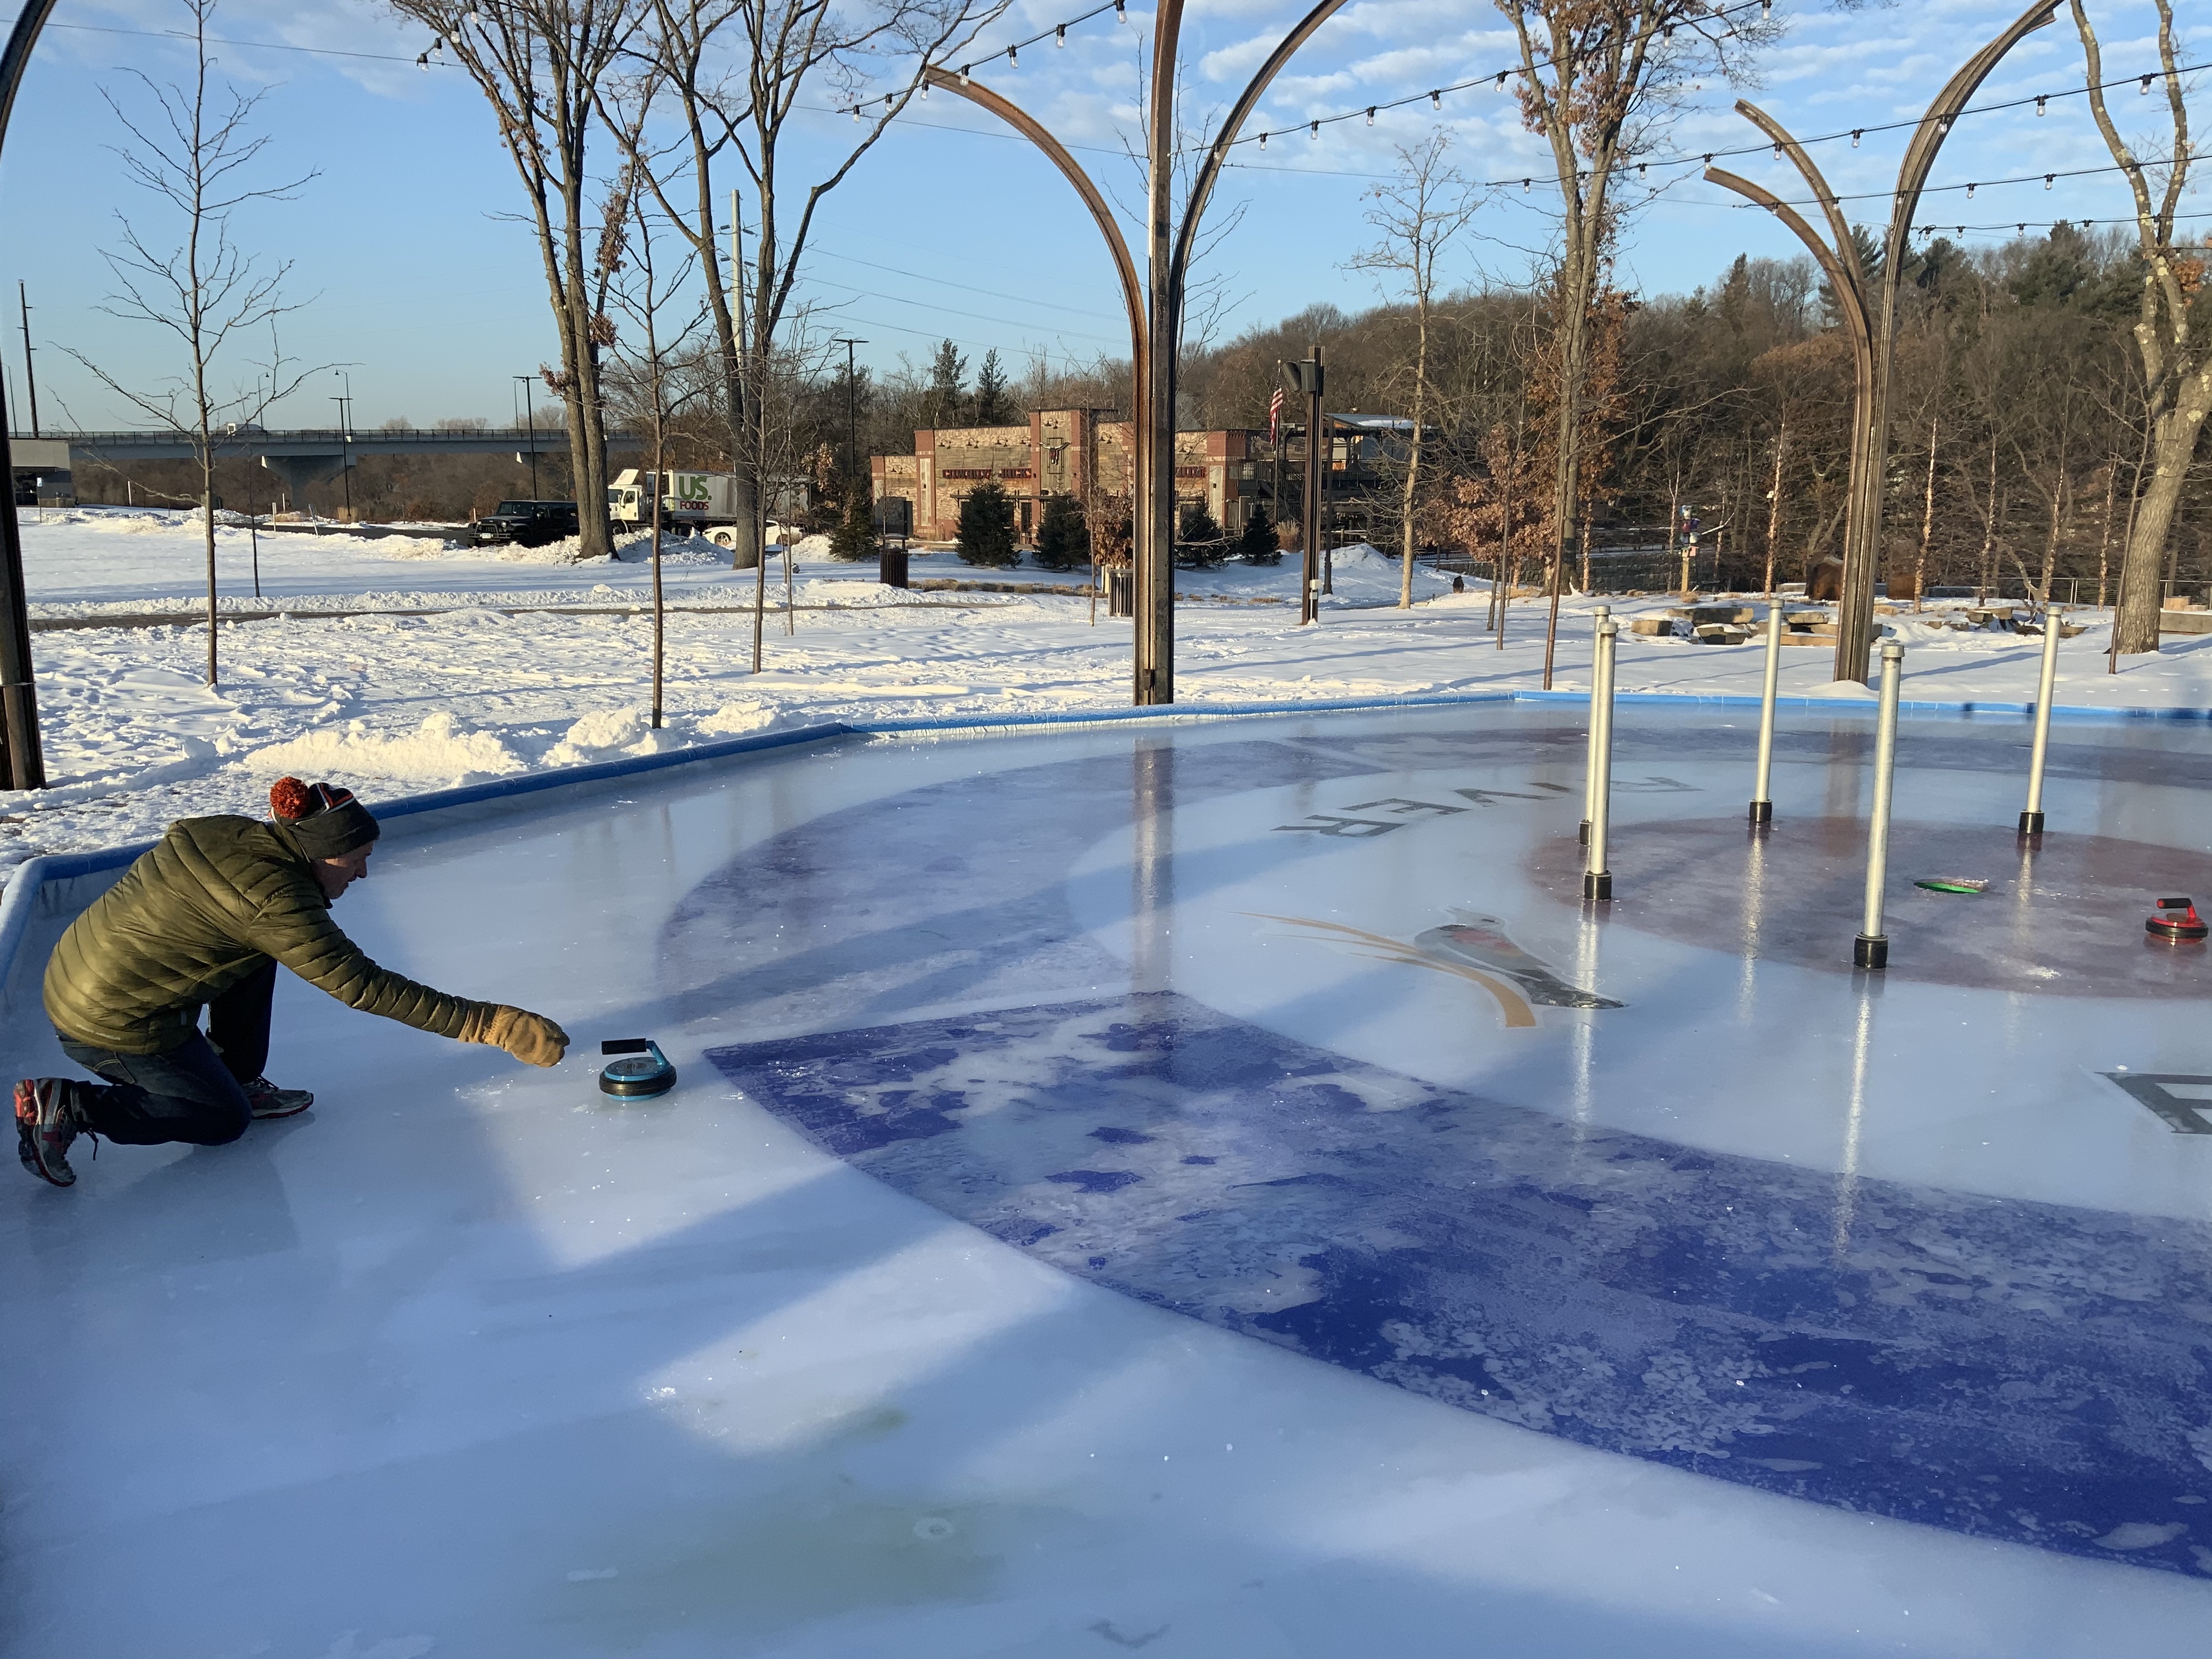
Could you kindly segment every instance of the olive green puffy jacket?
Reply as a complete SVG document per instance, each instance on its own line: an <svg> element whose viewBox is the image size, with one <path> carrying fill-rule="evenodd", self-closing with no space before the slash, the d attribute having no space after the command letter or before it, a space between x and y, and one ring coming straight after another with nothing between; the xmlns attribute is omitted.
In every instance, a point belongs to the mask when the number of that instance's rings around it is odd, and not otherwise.
<svg viewBox="0 0 2212 1659"><path fill-rule="evenodd" d="M482 1025L492 1006L452 997L380 968L335 925L310 863L282 827L225 815L182 820L70 926L53 952L44 978L44 1006L58 1031L80 1042L125 1054L150 1054L174 1048L193 1034L201 1006L262 968L271 957L349 1006L448 1037Z"/></svg>

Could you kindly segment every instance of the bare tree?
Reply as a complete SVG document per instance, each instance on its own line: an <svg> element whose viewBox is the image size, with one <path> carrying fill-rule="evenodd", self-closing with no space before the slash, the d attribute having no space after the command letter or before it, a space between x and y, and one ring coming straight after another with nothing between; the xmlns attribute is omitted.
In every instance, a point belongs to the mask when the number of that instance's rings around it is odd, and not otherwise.
<svg viewBox="0 0 2212 1659"><path fill-rule="evenodd" d="M611 554L605 510L607 469L600 363L611 327L604 309L610 273L590 251L588 139L597 116L597 94L635 33L645 0L389 0L396 13L430 27L489 102L528 204L527 216L537 239L560 348L561 364L543 368L545 384L562 398L580 520L580 553L586 557Z"/></svg>
<svg viewBox="0 0 2212 1659"><path fill-rule="evenodd" d="M681 136L665 149L653 146L643 123L610 112L607 122L696 257L724 364L723 389L743 524L761 521L759 457L772 446L760 429L759 396L774 377L781 331L793 319L795 286L817 210L921 89L926 71L945 62L1005 9L1010 0L866 0L842 9L828 0L646 0L645 29L627 56L642 71L619 92L620 101L664 100L680 123ZM867 96L858 133L848 143L817 149L812 131L798 184L790 181L786 159L795 123L811 124L814 103L829 100L860 112L864 90L886 82L891 90ZM755 222L744 227L738 191L731 191L727 267L719 228L716 162L732 154L751 192ZM741 532L732 560L739 568L760 556L757 532ZM748 228L754 243L749 255L741 247Z"/></svg>
<svg viewBox="0 0 2212 1659"><path fill-rule="evenodd" d="M1416 505L1421 483L1425 422L1429 416L1431 317L1439 257L1480 206L1482 197L1447 160L1451 137L1440 128L1418 146L1398 147L1398 178L1374 187L1366 222L1382 234L1377 244L1349 261L1349 268L1387 274L1395 279L1413 307L1414 350L1410 372L1410 432L1401 494L1401 608L1411 608L1417 525Z"/></svg>
<svg viewBox="0 0 2212 1659"><path fill-rule="evenodd" d="M140 228L118 210L121 246L103 255L120 288L99 308L119 319L151 325L171 334L185 356L180 372L157 384L127 383L74 349L64 348L112 393L191 443L203 527L208 603L207 683L217 684L218 665L214 475L224 440L238 426L258 423L270 404L297 388L314 368L289 366L277 346L278 319L297 307L282 296L290 262L267 267L232 240L232 215L249 204L289 201L313 172L281 185L256 185L249 176L270 140L250 129L263 94L244 94L215 79L206 31L216 0L185 0L194 67L189 82L162 85L131 70L152 100L152 109L135 115L104 88L101 94L129 137L118 152L126 177L171 210L177 240ZM250 385L222 389L234 343L266 329L271 353Z"/></svg>
<svg viewBox="0 0 2212 1659"><path fill-rule="evenodd" d="M2201 430L2212 407L2212 352L2207 349L2201 326L2212 320L2212 302L2205 299L2205 258L2176 249L2175 216L2186 189L2191 155L2187 109L2177 52L2172 0L2154 0L2159 21L2158 41L2171 143L2166 159L2145 161L2122 137L2106 99L2100 45L2082 0L2069 0L2085 53L2089 101L2100 132L2129 185L2133 200L2142 288L2134 336L2142 362L2150 427L2151 476L2136 506L2122 562L2114 635L2116 653L2155 652L2160 647L2160 586L2166 549Z"/></svg>
<svg viewBox="0 0 2212 1659"><path fill-rule="evenodd" d="M651 462L649 526L653 614L651 729L663 726L665 673L665 607L662 574L663 502L669 492L669 440L672 423L705 387L683 373L704 313L696 304L689 317L672 328L666 320L673 307L680 308L690 272L680 252L675 265L661 254L648 204L639 198L627 167L611 193L605 216L608 246L603 249L599 263L609 271L611 302L635 329L635 343L625 346L617 330L609 337L611 386L630 406L645 437Z"/></svg>
<svg viewBox="0 0 2212 1659"><path fill-rule="evenodd" d="M1622 205L1613 192L1618 169L1648 150L1680 92L1698 73L1736 74L1749 49L1778 37L1778 25L1743 16L1729 19L1714 0L1494 0L1515 27L1521 56L1517 89L1524 125L1547 142L1562 201L1557 276L1554 474L1551 483L1553 557L1564 561L1580 496L1582 410L1589 330Z"/></svg>

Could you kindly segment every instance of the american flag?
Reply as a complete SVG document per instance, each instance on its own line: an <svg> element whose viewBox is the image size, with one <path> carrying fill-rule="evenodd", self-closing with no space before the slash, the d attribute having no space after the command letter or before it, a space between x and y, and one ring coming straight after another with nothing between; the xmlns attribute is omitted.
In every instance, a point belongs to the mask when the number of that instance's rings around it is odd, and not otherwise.
<svg viewBox="0 0 2212 1659"><path fill-rule="evenodd" d="M1279 386L1272 393L1269 406L1269 441L1271 445L1279 441L1279 420L1284 401L1284 392Z"/></svg>

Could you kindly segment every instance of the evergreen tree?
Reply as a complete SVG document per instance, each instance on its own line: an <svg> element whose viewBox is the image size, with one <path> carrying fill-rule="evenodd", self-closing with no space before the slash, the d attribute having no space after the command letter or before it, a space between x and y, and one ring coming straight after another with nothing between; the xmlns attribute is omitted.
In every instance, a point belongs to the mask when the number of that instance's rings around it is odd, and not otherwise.
<svg viewBox="0 0 2212 1659"><path fill-rule="evenodd" d="M845 513L831 538L830 550L832 557L842 561L860 562L875 556L878 550L870 503L865 493L854 491Z"/></svg>
<svg viewBox="0 0 2212 1659"><path fill-rule="evenodd" d="M969 564L994 568L1013 568L1020 560L1014 532L1014 509L1012 499L998 482L983 481L961 499L956 545L959 558Z"/></svg>
<svg viewBox="0 0 2212 1659"><path fill-rule="evenodd" d="M963 400L966 358L958 351L953 340L944 339L933 356L930 367L927 398L933 426L943 427L958 421Z"/></svg>
<svg viewBox="0 0 2212 1659"><path fill-rule="evenodd" d="M1223 530L1203 504L1195 504L1184 508L1175 553L1175 563L1185 568L1214 568L1225 561L1231 546Z"/></svg>
<svg viewBox="0 0 2212 1659"><path fill-rule="evenodd" d="M1047 496L1036 537L1036 562L1045 568L1063 572L1087 562L1090 556L1088 534L1082 507L1073 495L1054 494Z"/></svg>
<svg viewBox="0 0 2212 1659"><path fill-rule="evenodd" d="M980 426L994 426L1012 423L1016 416L1008 392L1008 381L997 352L994 348L988 351L978 370L975 405L974 424Z"/></svg>
<svg viewBox="0 0 2212 1659"><path fill-rule="evenodd" d="M1275 565L1281 562L1280 538L1263 503L1255 503L1238 540L1237 555L1245 562L1251 565Z"/></svg>

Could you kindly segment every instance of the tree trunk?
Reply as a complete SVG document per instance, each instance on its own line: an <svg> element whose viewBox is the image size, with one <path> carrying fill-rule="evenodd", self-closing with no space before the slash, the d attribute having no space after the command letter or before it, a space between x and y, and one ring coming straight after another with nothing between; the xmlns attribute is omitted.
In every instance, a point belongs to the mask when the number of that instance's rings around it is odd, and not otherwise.
<svg viewBox="0 0 2212 1659"><path fill-rule="evenodd" d="M1428 346L1428 295L1425 277L1419 281L1416 305L1417 336L1416 374L1411 419L1413 425L1401 505L1401 574L1399 608L1408 609L1413 604L1413 575L1415 551L1415 502L1422 455Z"/></svg>
<svg viewBox="0 0 2212 1659"><path fill-rule="evenodd" d="M2160 646L2160 588L2167 542L2208 409L2212 409L2212 368L2185 380L2173 405L2157 419L2151 439L2151 476L2135 514L2122 563L2115 628L2118 650L2124 653L2155 653Z"/></svg>

